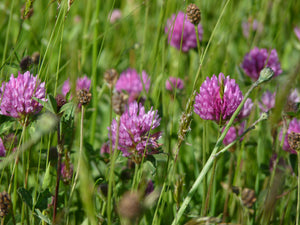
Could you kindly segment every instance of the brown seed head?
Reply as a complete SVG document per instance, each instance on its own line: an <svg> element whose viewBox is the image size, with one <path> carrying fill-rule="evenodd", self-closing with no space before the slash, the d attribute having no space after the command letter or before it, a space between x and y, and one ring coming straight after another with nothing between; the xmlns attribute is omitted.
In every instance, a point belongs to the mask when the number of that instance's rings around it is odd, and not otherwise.
<svg viewBox="0 0 300 225"><path fill-rule="evenodd" d="M40 53L38 52L34 52L31 57L32 61L35 65L38 65L39 63L40 57Z"/></svg>
<svg viewBox="0 0 300 225"><path fill-rule="evenodd" d="M77 93L77 96L79 103L83 105L87 105L90 102L92 95L90 92L84 89L81 89L83 90L79 90Z"/></svg>
<svg viewBox="0 0 300 225"><path fill-rule="evenodd" d="M136 192L126 192L123 196L118 205L118 212L121 217L126 218L133 221L137 219L141 216L142 212L142 203L141 205L139 194Z"/></svg>
<svg viewBox="0 0 300 225"><path fill-rule="evenodd" d="M61 94L57 94L57 96L55 98L57 105L57 110L59 113L59 109L60 110L62 106L66 104L66 100L64 96Z"/></svg>
<svg viewBox="0 0 300 225"><path fill-rule="evenodd" d="M251 208L256 201L256 198L255 191L251 189L245 188L242 190L241 197L242 201L243 205L244 205L249 208Z"/></svg>
<svg viewBox="0 0 300 225"><path fill-rule="evenodd" d="M27 71L32 64L32 60L30 56L26 56L21 60L19 65L22 71Z"/></svg>
<svg viewBox="0 0 300 225"><path fill-rule="evenodd" d="M122 115L125 110L125 106L127 101L127 97L124 93L116 92L113 94L112 101L113 109L116 114L121 115Z"/></svg>
<svg viewBox="0 0 300 225"><path fill-rule="evenodd" d="M26 12L26 5L23 5L20 11L21 15L21 19L24 20L31 18L32 14L33 16L34 10L32 7L32 5Z"/></svg>
<svg viewBox="0 0 300 225"><path fill-rule="evenodd" d="M104 78L105 80L108 84L110 88L114 86L116 83L119 76L118 72L114 69L111 69L107 70L104 74Z"/></svg>
<svg viewBox="0 0 300 225"><path fill-rule="evenodd" d="M291 148L296 151L300 151L300 133L290 132L292 133L288 134L288 142Z"/></svg>
<svg viewBox="0 0 300 225"><path fill-rule="evenodd" d="M1 194L0 192L0 217L4 217L5 216L9 213L9 209L11 208L11 202L9 194L5 191L4 190Z"/></svg>
<svg viewBox="0 0 300 225"><path fill-rule="evenodd" d="M201 14L200 10L197 5L193 4L189 4L187 8L187 15L188 19L192 24L197 25L198 25L201 20Z"/></svg>

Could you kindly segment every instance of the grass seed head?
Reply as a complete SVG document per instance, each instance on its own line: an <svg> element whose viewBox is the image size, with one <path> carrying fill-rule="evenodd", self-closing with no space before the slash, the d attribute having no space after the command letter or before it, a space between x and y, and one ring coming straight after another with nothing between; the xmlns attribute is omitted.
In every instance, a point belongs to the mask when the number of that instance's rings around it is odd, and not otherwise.
<svg viewBox="0 0 300 225"><path fill-rule="evenodd" d="M187 8L187 15L188 19L192 24L197 25L200 23L201 19L201 14L200 10L197 5L193 4L189 4Z"/></svg>

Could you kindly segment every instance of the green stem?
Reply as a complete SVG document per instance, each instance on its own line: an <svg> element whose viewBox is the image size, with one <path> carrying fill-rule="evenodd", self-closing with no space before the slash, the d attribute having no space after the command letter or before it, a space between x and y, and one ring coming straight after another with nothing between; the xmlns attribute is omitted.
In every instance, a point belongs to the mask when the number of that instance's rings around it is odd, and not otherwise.
<svg viewBox="0 0 300 225"><path fill-rule="evenodd" d="M95 21L93 39L92 59L92 88L93 100L92 104L94 109L92 116L91 124L90 143L93 144L95 136L97 112L98 101L97 82L97 73L96 75L97 70L98 42L98 26L99 28L98 16L100 15L99 10L100 12L100 5L101 1L96 1L96 8L94 16L95 16Z"/></svg>
<svg viewBox="0 0 300 225"><path fill-rule="evenodd" d="M111 220L112 208L112 188L114 180L114 172L115 162L117 157L118 149L119 132L120 120L120 116L117 116L117 126L116 137L115 146L113 154L113 157L111 163L109 177L108 197L107 209L107 213L108 225L110 225L112 224Z"/></svg>
<svg viewBox="0 0 300 225"><path fill-rule="evenodd" d="M9 16L9 20L8 21L6 33L4 47L2 59L2 63L1 67L5 64L6 58L5 60L7 51L8 44L9 34L11 26L11 22L14 14L13 12L14 0L12 0L11 5ZM3 71L4 71L2 68L1 73L1 78L3 78Z"/></svg>

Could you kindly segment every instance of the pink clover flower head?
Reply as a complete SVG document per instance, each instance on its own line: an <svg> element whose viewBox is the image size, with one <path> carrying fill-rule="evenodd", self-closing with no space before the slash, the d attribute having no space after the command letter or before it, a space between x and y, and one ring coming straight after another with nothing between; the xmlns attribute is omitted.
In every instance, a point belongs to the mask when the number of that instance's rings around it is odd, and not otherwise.
<svg viewBox="0 0 300 225"><path fill-rule="evenodd" d="M3 82L0 91L0 114L17 118L21 119L30 114L35 114L41 111L43 106L32 98L35 97L43 101L46 101L45 96L45 83L40 81L37 77L35 77L28 71L23 74L18 73L18 77L15 78L13 74L11 76L9 82Z"/></svg>
<svg viewBox="0 0 300 225"><path fill-rule="evenodd" d="M294 30L294 32L300 42L300 27L295 27Z"/></svg>
<svg viewBox="0 0 300 225"><path fill-rule="evenodd" d="M200 92L196 95L195 99L194 108L194 112L199 115L202 119L209 120L214 120L219 124L220 120L225 121L229 119L235 111L241 102L243 98L242 93L238 85L236 84L234 79L230 79L229 75L225 78L224 73L220 73L218 79L214 74L210 80L209 76L202 84L200 88ZM221 98L220 88L224 89L223 90L223 97Z"/></svg>
<svg viewBox="0 0 300 225"><path fill-rule="evenodd" d="M106 154L110 154L110 148L109 141L105 142L101 147L100 151L100 155Z"/></svg>
<svg viewBox="0 0 300 225"><path fill-rule="evenodd" d="M246 74L254 80L258 80L261 70L265 67L270 67L274 72L274 77L280 75L282 72L280 63L278 58L277 51L274 49L271 50L270 55L267 50L268 49L260 49L256 47L255 48L245 55L244 60L241 65L241 66Z"/></svg>
<svg viewBox="0 0 300 225"><path fill-rule="evenodd" d="M251 99L249 98L248 97L243 106L243 107L240 112L238 116L237 117L238 119L242 119L248 117L250 114L253 107L253 103Z"/></svg>
<svg viewBox="0 0 300 225"><path fill-rule="evenodd" d="M62 93L65 97L67 94L71 89L70 79L68 78L64 83L62 87Z"/></svg>
<svg viewBox="0 0 300 225"><path fill-rule="evenodd" d="M122 18L122 13L120 9L115 9L111 12L110 17L110 23L112 24L116 22L118 20Z"/></svg>
<svg viewBox="0 0 300 225"><path fill-rule="evenodd" d="M276 92L272 93L269 91L267 91L262 94L261 102L259 102L259 108L260 108L262 112L267 112L271 109L274 108L275 104Z"/></svg>
<svg viewBox="0 0 300 225"><path fill-rule="evenodd" d="M290 94L288 98L288 101L295 103L296 103L300 102L300 95L297 89L295 88Z"/></svg>
<svg viewBox="0 0 300 225"><path fill-rule="evenodd" d="M182 41L182 51L187 53L190 49L198 47L197 46L197 39L194 25L189 21L187 17L184 13L180 11L177 15L173 14L170 19L167 20L167 24L165 28L165 33L168 34L168 43L172 46L180 50L181 43ZM202 40L203 30L201 24L198 24L198 32L199 40Z"/></svg>
<svg viewBox="0 0 300 225"><path fill-rule="evenodd" d="M128 110L124 112L120 118L119 135L119 142L118 149L123 152L123 156L127 157L131 156L136 157L142 157L145 151L146 156L147 155L158 153L159 144L156 142L161 138L161 133L159 132L151 134L151 130L156 129L160 124L160 119L156 109L156 111L152 110L152 108L146 113L143 105L135 102L129 104ZM112 126L108 127L110 137L110 130L112 134L112 139L113 145L115 145L117 133L117 121L113 120L111 125Z"/></svg>
<svg viewBox="0 0 300 225"><path fill-rule="evenodd" d="M165 85L167 90L170 91L177 90L175 89L182 90L184 87L184 83L182 79L174 77L169 77L167 81L166 79L166 85Z"/></svg>
<svg viewBox="0 0 300 225"><path fill-rule="evenodd" d="M142 71L142 79L135 69L133 69L129 68L121 73L119 78L115 86L116 90L120 92L125 91L129 94L129 97L128 102L131 103L135 101L139 96L145 86L145 91L146 89L147 93L150 87L150 78L148 78L148 76L145 71Z"/></svg>
<svg viewBox="0 0 300 225"><path fill-rule="evenodd" d="M5 147L1 138L0 139L0 157L4 157L6 153L6 151Z"/></svg>
<svg viewBox="0 0 300 225"><path fill-rule="evenodd" d="M85 74L84 77L80 78L77 79L76 84L76 91L82 90L86 90L88 91L90 90L91 82L91 81Z"/></svg>
<svg viewBox="0 0 300 225"><path fill-rule="evenodd" d="M91 84L91 80L85 75L84 77L80 78L77 79L76 84L76 91L82 90L86 90L89 91L90 89ZM70 91L71 89L71 85L69 77L64 83L62 87L62 93L65 97Z"/></svg>
<svg viewBox="0 0 300 225"><path fill-rule="evenodd" d="M61 168L61 176L63 177L61 177L64 183L67 184L72 180L73 172L73 164L69 163L68 168L67 165L64 163L62 163Z"/></svg>
<svg viewBox="0 0 300 225"><path fill-rule="evenodd" d="M300 120L297 120L295 117L294 119L290 121L288 129L286 133L283 145L283 150L284 150L292 154L297 154L297 152L293 149L290 146L288 142L288 134L293 133L291 132L300 133ZM282 140L283 131L282 129L279 135L279 139Z"/></svg>
<svg viewBox="0 0 300 225"><path fill-rule="evenodd" d="M250 30L254 31L258 31L256 32L261 33L263 29L263 25L258 21L256 19L252 20L250 17L247 21L242 22L242 28L243 34L245 38L249 38Z"/></svg>
<svg viewBox="0 0 300 225"><path fill-rule="evenodd" d="M242 135L243 131L244 133L245 127L245 121L244 121L236 127L235 126L231 126L228 131L223 141L224 146L225 145L228 145L234 141L235 141L238 136ZM240 140L241 141L243 138L240 139Z"/></svg>

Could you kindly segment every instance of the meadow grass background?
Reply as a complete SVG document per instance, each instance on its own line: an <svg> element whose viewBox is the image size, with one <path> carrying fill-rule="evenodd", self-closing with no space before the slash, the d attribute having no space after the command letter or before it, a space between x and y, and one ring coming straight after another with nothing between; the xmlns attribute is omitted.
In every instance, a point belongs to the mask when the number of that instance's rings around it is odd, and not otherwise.
<svg viewBox="0 0 300 225"><path fill-rule="evenodd" d="M39 52L41 56L40 65L31 67L31 72L45 82L47 93L54 95L61 92L62 83L69 77L74 87L77 78L86 74L92 81L92 101L86 108L83 124L83 142L80 135L80 111L74 114L75 131L73 144L64 148L70 153L75 175L78 162L82 160L78 182L71 196L74 179L67 186L61 182L59 196L57 224L171 224L179 208L207 160L218 138L220 129L216 123L203 120L193 112L191 127L179 151L178 161L174 164L180 117L193 90L196 74L202 58L200 76L195 86L197 91L205 78L221 72L234 78L245 95L252 82L241 70L240 65L245 54L255 47L277 50L283 73L278 77L254 90L250 96L254 103L254 108L247 122L248 126L259 118L258 101L265 90L277 91L276 107L270 114L268 120L261 122L236 145L234 152L226 152L217 159L214 178L210 186L212 169L207 174L192 198L178 224L200 224L200 218L216 217L221 221L236 224L294 224L296 215L297 189L297 169L296 156L283 151L277 134L282 126L281 120L282 112L289 90L299 86L300 43L293 30L296 25L300 26L300 2L295 0L277 1L223 1L213 0L189 1L133 1L75 1L68 9L68 1L62 0L58 8L58 1L35 1L1 0L0 5L0 67L0 81L8 81L10 76L20 71L19 62L24 56ZM163 132L161 141L163 153L153 156L152 161L146 159L144 163L131 168L127 166L127 159L119 153L116 160L114 177L109 176L110 161L100 154L100 148L108 139L108 127L116 114L111 115L110 91L102 76L107 69L114 68L120 73L130 67L140 71L145 70L151 79L150 91L146 96L145 107L157 109L162 119L159 129ZM40 194L47 189L53 195L55 190L56 168L55 160L50 165L48 171L49 149L57 145L56 132L52 131L48 134L40 136L31 147L22 154L16 168L17 174L13 181L11 193L14 210L1 223L6 224L23 223L34 224L46 224L52 221L53 205L39 213L34 207ZM167 20L174 13L186 10L188 3L195 3L201 10L201 22L204 31L199 56L197 50L182 53L168 44L164 30ZM138 222L119 218L116 208L121 197L126 191L140 189L149 179L153 180L155 189L150 206L144 210ZM250 210L241 204L240 197L224 186L230 181L230 185L255 190L257 200ZM185 81L185 88L181 94L172 95L165 90L165 82L169 76L179 77ZM19 189L23 186L28 154L30 157L30 166L27 189L32 198L32 208L23 203ZM11 159L7 165L1 168L0 191L8 190L15 160ZM242 22L255 19L264 26L261 32L250 31L248 39L242 35ZM292 167L293 172L284 167L270 173L269 160L274 153L283 158L288 166ZM0 137L12 131L21 134L23 128L16 122L2 120ZM37 121L33 121L24 132L24 138L19 140L20 145L30 142L39 130ZM108 184L113 177L112 203L99 192L100 188ZM25 3L33 5L34 13L30 19L22 20L20 10ZM122 18L112 25L109 21L109 15L114 8L122 9ZM209 190L209 205L205 208L205 200ZM79 154L80 143L83 143L83 156ZM47 196L43 200L51 204L51 197ZM223 212L227 207L227 215L223 220ZM5 159L0 164L4 165Z"/></svg>

